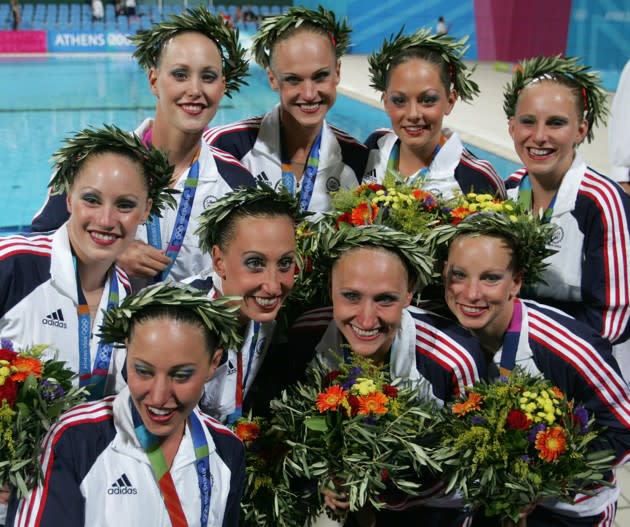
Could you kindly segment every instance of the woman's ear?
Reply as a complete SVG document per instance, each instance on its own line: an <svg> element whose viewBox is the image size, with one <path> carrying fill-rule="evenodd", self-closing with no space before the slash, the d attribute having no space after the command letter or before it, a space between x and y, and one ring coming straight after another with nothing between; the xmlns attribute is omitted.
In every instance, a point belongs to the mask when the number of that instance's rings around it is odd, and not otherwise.
<svg viewBox="0 0 630 527"><path fill-rule="evenodd" d="M157 97L159 97L159 95L157 87L157 71L156 67L151 67L148 73L148 79L151 92Z"/></svg>
<svg viewBox="0 0 630 527"><path fill-rule="evenodd" d="M448 95L447 100L447 108L445 112L445 115L449 115L452 111L457 100L458 96L457 90L452 89Z"/></svg>
<svg viewBox="0 0 630 527"><path fill-rule="evenodd" d="M272 67L267 67L266 71L267 75L268 81L272 90L277 91L279 90L279 84L277 81L276 77L271 68Z"/></svg>
<svg viewBox="0 0 630 527"><path fill-rule="evenodd" d="M213 264L213 268L219 277L224 281L226 277L226 273L225 256L223 252L218 245L214 245L211 250L211 256Z"/></svg>
<svg viewBox="0 0 630 527"><path fill-rule="evenodd" d="M214 351L210 361L208 377L207 376L206 382L210 381L214 376L216 370L220 364L224 351L222 348L216 348Z"/></svg>
<svg viewBox="0 0 630 527"><path fill-rule="evenodd" d="M587 119L583 119L578 128L575 145L577 146L581 144L583 142L587 135L589 129L589 125Z"/></svg>
<svg viewBox="0 0 630 527"><path fill-rule="evenodd" d="M140 223L144 225L147 221L150 215L153 202L152 198L148 198L146 204L146 208Z"/></svg>
<svg viewBox="0 0 630 527"><path fill-rule="evenodd" d="M524 274L522 270L514 274L513 283L511 289L510 288L509 300L511 300L519 295L523 282Z"/></svg>
<svg viewBox="0 0 630 527"><path fill-rule="evenodd" d="M413 298L413 291L409 291L405 294L404 301L404 306L402 307L406 308L410 305Z"/></svg>

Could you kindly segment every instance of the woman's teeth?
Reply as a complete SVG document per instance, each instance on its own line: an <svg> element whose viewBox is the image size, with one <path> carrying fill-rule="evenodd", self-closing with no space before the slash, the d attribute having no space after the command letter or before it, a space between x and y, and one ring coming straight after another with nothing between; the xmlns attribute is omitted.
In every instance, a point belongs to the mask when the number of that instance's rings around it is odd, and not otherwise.
<svg viewBox="0 0 630 527"><path fill-rule="evenodd" d="M147 407L150 413L160 416L165 416L173 412L173 410L171 409L157 408L151 407Z"/></svg>
<svg viewBox="0 0 630 527"><path fill-rule="evenodd" d="M266 297L255 297L256 302L260 305L264 307L270 307L274 305L277 301L277 297L268 298Z"/></svg>
<svg viewBox="0 0 630 527"><path fill-rule="evenodd" d="M379 331L378 327L373 329L367 330L363 329L356 326L352 325L352 328L355 333L360 336L365 337L371 337L377 335Z"/></svg>

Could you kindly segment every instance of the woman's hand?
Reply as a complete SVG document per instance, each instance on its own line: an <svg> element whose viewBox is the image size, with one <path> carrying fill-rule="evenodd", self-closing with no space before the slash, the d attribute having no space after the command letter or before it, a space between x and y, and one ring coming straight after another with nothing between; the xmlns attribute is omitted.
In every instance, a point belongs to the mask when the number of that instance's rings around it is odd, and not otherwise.
<svg viewBox="0 0 630 527"><path fill-rule="evenodd" d="M327 488L322 488L321 492L324 496L324 501L327 507L334 511L341 510L343 513L349 509L349 503L346 494L340 493ZM376 517L373 507L368 503L360 510L353 513L354 521L361 527L376 527Z"/></svg>
<svg viewBox="0 0 630 527"><path fill-rule="evenodd" d="M10 493L10 489L8 485L1 485L0 488L0 505L8 505L9 501Z"/></svg>
<svg viewBox="0 0 630 527"><path fill-rule="evenodd" d="M345 494L337 492L327 488L322 488L321 492L324 496L324 501L327 506L334 511L338 509L345 511L349 508L349 503Z"/></svg>
<svg viewBox="0 0 630 527"><path fill-rule="evenodd" d="M134 240L132 243L118 259L117 263L130 277L145 278L153 277L167 268L171 260L161 251L139 240Z"/></svg>

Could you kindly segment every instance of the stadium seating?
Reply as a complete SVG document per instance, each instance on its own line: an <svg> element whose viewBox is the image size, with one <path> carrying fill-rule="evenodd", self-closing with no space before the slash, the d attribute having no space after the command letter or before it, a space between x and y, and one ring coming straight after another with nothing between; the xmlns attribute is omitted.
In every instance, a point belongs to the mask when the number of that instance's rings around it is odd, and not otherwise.
<svg viewBox="0 0 630 527"><path fill-rule="evenodd" d="M186 5L194 6L201 5L205 2L198 4L191 0L187 3L183 0L175 2L165 0L161 13L157 3L153 5L139 1L138 16L130 19L125 15L116 16L114 4L109 0L104 0L105 6L105 15L102 21L93 21L90 2L40 3L21 1L22 13L21 29L53 30L68 31L128 31L132 32L149 27L153 23L183 11ZM269 16L285 12L289 6L270 3L263 5L252 5L253 11L260 17ZM11 30L12 17L9 2L1 2L0 7L0 30ZM237 10L236 5L225 2L207 7L214 12L221 12L234 18ZM255 24L238 23L239 27L249 29L255 29Z"/></svg>

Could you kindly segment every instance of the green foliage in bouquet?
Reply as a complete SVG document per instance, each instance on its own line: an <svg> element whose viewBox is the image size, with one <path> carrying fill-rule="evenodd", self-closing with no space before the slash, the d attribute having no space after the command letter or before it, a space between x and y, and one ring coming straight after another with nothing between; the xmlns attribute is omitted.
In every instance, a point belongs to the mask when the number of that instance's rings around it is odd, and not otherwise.
<svg viewBox="0 0 630 527"><path fill-rule="evenodd" d="M517 367L510 376L491 383L480 382L468 389L464 398L445 408L445 418L437 458L444 463L444 470L449 479L447 490L460 489L466 501L475 508L482 508L487 516L497 516L517 521L521 511L546 497L570 502L577 492L588 494L588 488L595 484L604 484L604 473L611 469L612 450L594 450L594 444L600 437L601 431L594 428L594 419L587 409L568 400L561 390L540 376L530 376Z"/></svg>
<svg viewBox="0 0 630 527"><path fill-rule="evenodd" d="M284 391L281 398L273 400L270 404L274 417L274 428L285 436L285 442L289 447L283 466L286 476L319 483L320 487L326 487L347 495L351 511L357 511L369 502L378 509L384 505L384 496L390 492L413 494L420 488L423 480L434 478L439 469L433 458L437 436L435 431L438 412L432 403L420 401L418 387L400 380L390 380L389 375L366 358L350 355L350 361L331 371L320 364L309 372L309 379ZM322 501L319 492L313 492L313 511Z"/></svg>
<svg viewBox="0 0 630 527"><path fill-rule="evenodd" d="M262 525L271 525L279 527L303 527L310 514L316 513L308 508L313 506L303 498L308 497L308 488L303 486L301 481L289 479L282 470L282 464L288 452L288 447L284 442L282 433L272 428L270 420L250 416L240 419L233 425L233 431L243 442L246 448L246 478L245 487L241 501L241 524L245 527L258 527Z"/></svg>
<svg viewBox="0 0 630 527"><path fill-rule="evenodd" d="M68 369L65 362L54 360L44 360L40 357L48 345L41 345L19 352L14 351L11 342L3 339L0 351L0 482L17 489L19 495L25 496L28 491L41 477L39 462L42 439L51 426L64 411L85 400L88 394L84 389L71 386L75 373Z"/></svg>
<svg viewBox="0 0 630 527"><path fill-rule="evenodd" d="M332 210L319 216L316 220L303 222L296 231L300 275L290 297L291 302L307 305L321 306L329 303L328 292L329 276L335 261L348 251L360 247L372 247L383 248L398 254L408 268L415 289L419 291L433 279L437 279L438 275L433 276L433 253L424 241L438 221L440 213L438 198L431 193L397 180L393 177L386 177L384 184L368 183L352 189L344 189L335 193L332 200Z"/></svg>

